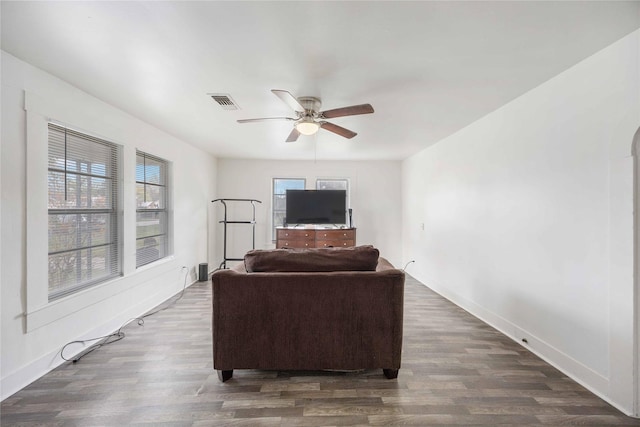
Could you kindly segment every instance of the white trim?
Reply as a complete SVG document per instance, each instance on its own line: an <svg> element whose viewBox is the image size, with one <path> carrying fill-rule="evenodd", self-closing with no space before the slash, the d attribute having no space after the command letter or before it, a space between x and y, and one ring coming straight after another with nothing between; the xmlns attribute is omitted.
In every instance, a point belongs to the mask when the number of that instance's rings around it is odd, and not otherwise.
<svg viewBox="0 0 640 427"><path fill-rule="evenodd" d="M640 160L640 126L634 136L632 143L633 171L633 176L634 224L634 263L633 292L634 296L633 321L634 334L633 353L633 381L634 385L633 392L633 417L640 417L640 315L640 216L639 212L640 206L640 165L638 164Z"/></svg>
<svg viewBox="0 0 640 427"><path fill-rule="evenodd" d="M48 263L48 252L47 243L43 244L43 236L48 236L48 224L47 217L48 213L46 192L47 188L47 119L39 114L26 111L26 118L26 169L27 173L26 180L26 268L26 313L30 312L48 304L48 271L46 267ZM25 101L28 100L29 93L25 93Z"/></svg>

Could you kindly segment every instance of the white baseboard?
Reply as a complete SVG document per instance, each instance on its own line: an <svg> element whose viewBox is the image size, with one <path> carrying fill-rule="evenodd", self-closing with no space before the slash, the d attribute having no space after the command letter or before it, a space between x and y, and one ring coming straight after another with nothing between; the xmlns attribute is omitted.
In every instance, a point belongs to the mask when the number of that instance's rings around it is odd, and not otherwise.
<svg viewBox="0 0 640 427"><path fill-rule="evenodd" d="M60 356L60 348L46 354L11 373L2 378L0 382L0 401L3 401L30 384L61 365L66 362ZM125 312L121 313L107 322L100 325L82 336L77 338L77 340L85 340L117 331L126 321L146 313L153 308L172 298L182 292L182 288L168 297L159 302L148 300L143 301ZM65 353L67 359L72 358L88 347L77 347L75 353L69 350L69 354ZM198 281L196 279L186 286L188 287L192 285Z"/></svg>
<svg viewBox="0 0 640 427"><path fill-rule="evenodd" d="M0 400L4 401L6 399L54 369L64 363L64 360L59 357L60 350L49 353L34 361L26 365L2 378L0 390Z"/></svg>
<svg viewBox="0 0 640 427"><path fill-rule="evenodd" d="M628 416L634 416L626 408L609 398L606 393L609 388L609 379L603 376L534 335L496 314L475 303L429 281L430 285L427 287L489 325L493 327L562 372L570 378L584 387ZM526 344L522 342L523 338L527 340Z"/></svg>

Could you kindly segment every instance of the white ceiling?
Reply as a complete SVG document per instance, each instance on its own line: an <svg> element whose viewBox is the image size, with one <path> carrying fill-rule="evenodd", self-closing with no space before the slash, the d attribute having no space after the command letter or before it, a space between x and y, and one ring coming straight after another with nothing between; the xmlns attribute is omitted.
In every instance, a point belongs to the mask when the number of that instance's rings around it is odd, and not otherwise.
<svg viewBox="0 0 640 427"><path fill-rule="evenodd" d="M364 2L19 2L1 1L2 49L177 137L221 157L280 159L403 159L462 128L640 27L640 2ZM322 129L315 137L301 137L297 143L284 143L291 129L291 122L236 123L236 119L293 115L290 109L269 90L285 89L297 96L320 96L323 110L369 102L376 109L374 114L331 119L334 123L359 133L350 141ZM207 93L229 93L242 109L235 111L222 110Z"/></svg>

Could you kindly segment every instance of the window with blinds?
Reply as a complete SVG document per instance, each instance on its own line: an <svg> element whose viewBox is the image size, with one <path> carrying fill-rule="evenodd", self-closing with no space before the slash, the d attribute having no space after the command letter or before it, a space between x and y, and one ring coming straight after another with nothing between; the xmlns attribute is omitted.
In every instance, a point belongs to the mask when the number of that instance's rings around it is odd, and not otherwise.
<svg viewBox="0 0 640 427"><path fill-rule="evenodd" d="M346 194L346 206L348 207L350 206L349 193L349 180L344 178L334 178L330 179L316 179L316 190L345 190Z"/></svg>
<svg viewBox="0 0 640 427"><path fill-rule="evenodd" d="M344 190L348 192L349 188L349 183L348 179L340 178L335 179L316 179L316 190Z"/></svg>
<svg viewBox="0 0 640 427"><path fill-rule="evenodd" d="M121 275L121 244L119 240L121 226L118 213L118 203L121 184L118 179L121 146L53 124L48 124L48 288L50 301Z"/></svg>
<svg viewBox="0 0 640 427"><path fill-rule="evenodd" d="M145 265L165 257L169 254L167 191L168 176L168 162L162 159L137 150L136 158L136 268Z"/></svg>
<svg viewBox="0 0 640 427"><path fill-rule="evenodd" d="M286 222L285 216L286 212L286 190L291 189L304 189L305 187L306 180L302 178L273 178L272 185L272 238L275 242L276 236L276 227L281 226Z"/></svg>

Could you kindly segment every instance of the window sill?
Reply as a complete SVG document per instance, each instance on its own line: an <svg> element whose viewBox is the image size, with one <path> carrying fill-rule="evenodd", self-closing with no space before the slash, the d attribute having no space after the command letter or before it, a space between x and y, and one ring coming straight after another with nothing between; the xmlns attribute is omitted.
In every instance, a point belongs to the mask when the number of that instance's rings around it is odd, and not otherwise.
<svg viewBox="0 0 640 427"><path fill-rule="evenodd" d="M151 269L149 268L154 268L173 261L174 259L174 255L170 255L152 262L151 263L145 264L139 267L136 267L135 272L141 272Z"/></svg>
<svg viewBox="0 0 640 427"><path fill-rule="evenodd" d="M175 256L169 256L139 268L133 272L113 279L50 302L45 305L24 313L26 324L26 331L30 332L87 309L96 304L131 290L156 278L172 272L175 268Z"/></svg>

